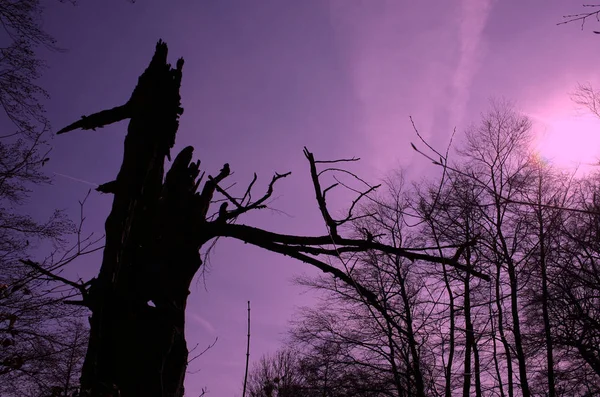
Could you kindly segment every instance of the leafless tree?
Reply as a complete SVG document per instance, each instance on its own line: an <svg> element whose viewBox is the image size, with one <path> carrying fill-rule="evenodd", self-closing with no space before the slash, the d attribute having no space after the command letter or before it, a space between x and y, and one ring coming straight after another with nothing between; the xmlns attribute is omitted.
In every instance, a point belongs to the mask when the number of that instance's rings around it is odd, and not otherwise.
<svg viewBox="0 0 600 397"><path fill-rule="evenodd" d="M519 254L521 242L525 236L518 213L507 201L516 198L521 198L523 188L527 185L530 165L529 144L532 138L531 123L527 118L514 110L507 103L492 103L492 109L483 116L481 123L467 131L465 144L459 151L465 163L465 173L480 186L485 188L480 196L485 198L486 211L481 211L484 234L479 239L484 244L490 259L496 267L496 306L498 317L498 329L501 334L505 324L503 316L504 309L502 298L505 281L510 300L509 311L511 321L507 324L512 330L513 346L507 346L506 337L501 337L504 341L508 364L511 366L509 352L513 347L518 365L519 380L522 394L527 397L531 395L528 379L526 356L523 347L519 301L520 279L519 275L526 256ZM511 380L509 376L509 397ZM520 282L526 282L525 276Z"/></svg>
<svg viewBox="0 0 600 397"><path fill-rule="evenodd" d="M592 396L598 394L600 359L599 268L599 178L596 174L582 179L557 171L530 153L531 122L505 103L495 103L479 124L468 131L452 165L447 154L429 158L443 168L442 180L418 185L405 195L399 175L386 181L386 192L369 196L353 224L355 236L390 246L398 245L432 255L457 259L460 267L438 262L409 261L378 250L352 251L342 250L337 254L342 266L357 284L376 296L377 309L350 283L341 283L328 278L301 279L301 284L321 291L325 304L301 310L291 330L291 344L312 371L302 372L305 384L319 385L316 390L352 395L348 389L338 385L350 384L363 395L384 396L471 396ZM373 382L356 382L361 377Z"/></svg>
<svg viewBox="0 0 600 397"><path fill-rule="evenodd" d="M453 289L457 297L462 296L466 338L457 351L458 355L469 352L469 327L467 308L487 309L488 317L475 332L481 372L486 370L486 360L493 360L495 373L489 372L485 379L496 379L491 388L483 382L476 389L476 395L493 390L500 395L515 395L519 392L512 384L520 384L522 395L593 395L597 389L595 370L596 343L592 324L598 316L591 308L596 306L593 280L597 275L594 258L596 239L593 231L598 212L594 206L596 191L592 177L577 181L572 176L562 175L529 153L530 123L508 107L494 108L486 114L480 127L467 132L466 145L459 147L458 163L450 165L447 157L436 152L440 159L429 157L443 168L446 190L429 188L426 195L420 195L430 205L420 208L425 220L435 224L444 244L449 237L461 235L458 227L448 228L452 221L458 224L467 217L463 214L444 215L451 208L466 208L469 202L476 211L471 229L476 235L476 244L460 254L471 253L473 263L495 271L490 292L486 300L480 293L475 302L466 302L466 283L461 290L454 284ZM518 377L513 378L512 365L517 363ZM500 340L504 350L501 356L495 341ZM574 372L584 381L575 382ZM469 265L469 257L463 257L462 262ZM498 359L504 355L504 366ZM465 369L465 380L470 372ZM464 386L462 394L469 393ZM444 235L443 230L453 231Z"/></svg>
<svg viewBox="0 0 600 397"><path fill-rule="evenodd" d="M588 110L593 114L598 117L600 117L600 93L589 83L578 84L575 90L571 94L571 100L577 105Z"/></svg>
<svg viewBox="0 0 600 397"><path fill-rule="evenodd" d="M254 364L249 376L248 386L247 390L250 397L300 397L309 396L304 378L303 378L300 367L298 352L288 349L278 351L272 355L268 356L263 356L258 362Z"/></svg>
<svg viewBox="0 0 600 397"><path fill-rule="evenodd" d="M80 307L65 305L73 294L73 286L59 274L62 268L82 256L100 249L101 237L95 238L93 234L82 235L83 213L82 220L77 228L71 227L70 223L60 217L46 228L27 230L28 224L22 221L1 229L4 234L4 241L18 247L30 248L40 240L49 240L54 243L55 249L41 261L30 260L27 250L5 249L1 265L7 270L0 275L0 342L3 347L0 351L0 394L8 396L40 396L45 395L66 396L71 394L77 387L87 339L87 327L82 325L81 318L86 314ZM76 240L72 246L66 246L66 235L72 229L76 230ZM80 203L83 212L85 200Z"/></svg>
<svg viewBox="0 0 600 397"><path fill-rule="evenodd" d="M327 278L308 279L302 278L297 281L304 286L316 289L324 294L323 303L314 308L306 308L299 314L291 332L293 342L314 361L319 359L324 360L320 377L322 386L340 384L339 389L360 373L366 379L361 383L353 382L355 390L360 390L361 395L392 396L415 396L436 395L432 372L434 359L428 350L429 335L426 331L431 320L419 293L425 286L423 270L425 263L412 263L401 256L370 250L365 252L342 256L345 269L357 283L376 294L381 307L377 309L351 284L343 284ZM423 248L418 241L412 241L406 233L404 215L405 200L401 175L397 174L387 179L385 193L371 197L371 202L361 207L361 216L354 223L354 235L391 246L418 247ZM328 356L323 352L336 352Z"/></svg>
<svg viewBox="0 0 600 397"><path fill-rule="evenodd" d="M83 356L81 348L86 338L84 327L75 319L84 313L78 308L66 305L61 301L72 293L61 281L60 269L87 252L93 251L100 239L82 235L82 223L77 227L60 211L56 211L45 220L38 220L21 210L36 186L50 183L52 179L43 172L43 167L49 160L49 147L46 142L49 125L42 102L48 98L46 91L36 83L46 66L38 54L39 49L61 51L53 37L42 29L42 4L37 0L1 0L0 5L0 22L5 36L4 47L0 48L0 106L5 116L5 131L0 134L0 269L0 370L0 394L8 396L68 396L77 388L80 367ZM71 236L77 236L73 246L68 245Z"/></svg>
<svg viewBox="0 0 600 397"><path fill-rule="evenodd" d="M518 254L524 234L518 214L510 203L521 198L523 187L527 185L530 162L528 151L531 136L531 122L525 117L512 109L509 103L493 100L490 111L484 114L481 121L466 131L464 140L458 149L459 164L449 165L446 157L442 155L435 162L443 167L448 186L466 186L466 195L455 188L447 192L462 197L463 204L454 207L462 209L462 215L453 219L462 219L462 231L477 239L477 251L483 268L494 272L490 311L490 321L503 347L506 367L500 371L497 363L497 382L502 383L501 375L505 375L510 397L514 396L513 383L513 355L517 358L520 385L524 396L530 395L526 366L527 362L524 350L518 299L519 283L519 274L524 263L524 257ZM465 329L472 351L474 338L472 324L467 313ZM476 207L475 217L463 210ZM470 298L463 296L463 304L470 306ZM468 392L467 377L463 385L463 393ZM509 295L509 307L505 306L504 294ZM496 359L498 356L495 343L496 335L492 335ZM509 339L505 328L512 331ZM470 289L470 285L463 285L462 288ZM434 207L438 203L434 195ZM505 315L507 309L510 316Z"/></svg>
<svg viewBox="0 0 600 397"><path fill-rule="evenodd" d="M590 379L589 370L596 374L586 386L598 391L600 379L600 353L598 346L600 335L600 313L597 309L600 286L600 269L598 265L598 236L598 203L596 198L598 193L598 176L594 175L578 183L572 198L584 212L570 213L563 225L564 238L561 242L560 252L561 258L550 279L549 286L549 315L553 330L553 342L560 352L567 353L570 358L568 367L576 368L583 363L587 370L577 371L589 374L583 377Z"/></svg>
<svg viewBox="0 0 600 397"><path fill-rule="evenodd" d="M481 310L476 310L481 303L483 293L487 290L489 283L479 284L468 274L457 273L446 267L431 272L430 280L438 280L438 283L430 282L429 289L434 289L438 284L445 293L445 301L439 303L436 318L438 322L447 321L448 328L439 330L440 339L436 348L440 356L446 359L444 365L444 396L456 395L459 384L459 368L463 368L462 383L462 395L470 395L473 379L475 384L475 395L482 396L481 374L482 367L479 355L479 341L482 337L481 330L476 330L475 317L481 316ZM480 199L481 188L477 188L469 179L459 174L449 173L437 184L421 184L413 198L415 211L423 221L422 236L436 246L454 246L462 244L466 241L472 242L459 254L467 267L480 270L489 271L476 244L482 232ZM463 356L463 363L453 367L454 355ZM477 296L475 304L471 303Z"/></svg>
<svg viewBox="0 0 600 397"><path fill-rule="evenodd" d="M225 164L217 174L204 180L199 161L193 161L193 147L185 147L174 159L171 169L164 174L164 162L174 144L182 110L179 92L184 62L179 58L174 69L167 61L167 45L159 40L152 59L129 99L122 105L86 116L59 131L60 134L79 129L94 129L130 118L123 162L116 180L100 185L99 190L114 194L113 208L106 222L106 243L101 269L96 283L91 287L81 283L73 286L81 292L83 299L78 303L92 310L90 339L82 376L82 391L88 395L155 396L181 397L188 352L184 334L185 310L190 282L203 263L198 250L210 246L215 239L227 237L237 239L264 249L291 257L315 267L349 286L399 333L403 328L391 315L377 295L354 278L349 268L338 261L345 255L375 251L414 261L428 261L442 263L468 271L458 260L424 253L414 247L385 243L365 235L358 237L349 235L352 222L365 217L357 212L357 205L377 189L343 167L359 159L320 160L309 149L304 149L317 205L327 229L326 235L302 236L277 233L238 223L239 218L248 212L266 208L276 184L290 173L275 173L263 196L256 197L253 191L256 175L245 189L237 193L223 187L224 180L232 175L229 164ZM337 186L348 186L340 179L341 174L362 185L345 213L339 220L333 217L327 204L327 193ZM419 374L419 361L412 352L411 363L414 374ZM416 389L422 391L425 387L415 375ZM219 209L214 209L215 199L220 201ZM327 186L329 176L337 181ZM488 278L482 274L472 271L474 276Z"/></svg>
<svg viewBox="0 0 600 397"><path fill-rule="evenodd" d="M3 382L0 388L1 395L10 396L37 397L71 397L79 391L79 377L85 351L88 329L79 320L63 317L55 319L54 323L48 322L43 327L53 327L55 331L51 338L47 329L41 330L39 335L31 334L26 336L32 347L31 351L26 352L16 346L8 346L8 350L13 363L22 363L19 368L13 367L6 372L2 378Z"/></svg>

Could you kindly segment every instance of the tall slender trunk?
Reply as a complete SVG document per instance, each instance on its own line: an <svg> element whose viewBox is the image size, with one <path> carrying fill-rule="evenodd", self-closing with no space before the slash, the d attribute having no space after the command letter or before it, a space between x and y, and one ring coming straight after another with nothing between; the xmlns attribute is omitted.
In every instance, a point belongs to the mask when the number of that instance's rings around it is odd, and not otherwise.
<svg viewBox="0 0 600 397"><path fill-rule="evenodd" d="M476 394L475 395L479 397L483 396L482 392L481 375L480 360L478 344L478 340L475 338L473 345L474 366L475 378L475 390Z"/></svg>
<svg viewBox="0 0 600 397"><path fill-rule="evenodd" d="M502 380L502 374L500 368L498 356L497 340L496 335L496 327L494 327L495 320L493 316L493 310L492 305L491 292L490 294L489 311L491 328L491 332L493 353L493 358L494 366L498 382L498 386L500 395L500 397L505 397L503 381Z"/></svg>
<svg viewBox="0 0 600 397"><path fill-rule="evenodd" d="M510 285L511 311L513 323L513 334L515 342L515 348L517 355L517 359L519 366L519 371L520 381L523 397L530 397L531 395L529 387L525 356L523 348L522 336L520 326L518 296L518 282L514 262L511 258L507 258L507 271L509 275ZM502 245L506 247L505 241ZM501 236L501 241L505 240Z"/></svg>
<svg viewBox="0 0 600 397"><path fill-rule="evenodd" d="M541 205L542 197L542 177L541 173L538 177L538 206L536 213L538 224L538 232L540 252L539 262L541 274L542 292L542 311L546 349L547 374L548 390L548 397L556 397L555 380L554 368L553 347L550 318L548 309L549 299L547 272L546 239L547 234L545 233L543 214Z"/></svg>
<svg viewBox="0 0 600 397"><path fill-rule="evenodd" d="M495 300L497 312L498 327L498 331L506 356L507 369L508 397L514 397L514 388L512 360L512 356L510 347L504 331L504 323L503 325L504 317L501 299L502 298L501 291L501 267L502 265L499 260L496 266L495 293Z"/></svg>
<svg viewBox="0 0 600 397"><path fill-rule="evenodd" d="M471 356L475 343L474 333L471 315L471 302L470 297L471 293L470 286L470 275L467 273L464 280L464 304L463 302L465 321L466 337L465 344L464 365L463 388L463 397L469 397L470 395L472 373L471 372ZM471 269L471 250L468 246L465 253L465 262L468 269ZM468 225L469 220L467 216L466 223L467 221L466 230L466 241L470 240L469 226Z"/></svg>
<svg viewBox="0 0 600 397"><path fill-rule="evenodd" d="M556 397L555 380L554 368L553 347L552 334L548 306L549 306L548 297L548 284L545 254L544 253L540 259L542 283L542 312L543 318L546 349L547 354L546 355L548 378L548 391L549 389L548 397ZM544 250L543 244L541 242L541 250Z"/></svg>
<svg viewBox="0 0 600 397"><path fill-rule="evenodd" d="M397 357L396 350L396 344L394 341L394 332L392 326L386 321L387 331L388 345L390 350L389 359L391 367L394 380L394 384L398 397L403 397L404 393L402 382L398 366L396 361Z"/></svg>
<svg viewBox="0 0 600 397"><path fill-rule="evenodd" d="M420 364L420 356L418 352L418 344L415 337L412 314L411 311L411 305L410 298L407 293L404 278L399 272L398 274L400 281L400 289L401 295L405 309L406 321L406 333L412 360L412 365L413 373L416 389L416 393L417 397L426 397L424 382ZM398 267L398 272L401 270Z"/></svg>
<svg viewBox="0 0 600 397"><path fill-rule="evenodd" d="M502 223L504 210L500 202L499 195L495 196L496 224L496 236L500 243L500 248L499 257L504 259L507 269L510 285L510 292L512 324L515 347L519 369L519 374L522 393L524 397L531 397L528 381L528 377L525 357L523 349L520 325L518 298L518 283L515 264L504 235L502 228Z"/></svg>
<svg viewBox="0 0 600 397"><path fill-rule="evenodd" d="M456 313L455 301L452 289L449 280L446 266L443 264L443 271L445 287L449 298L449 313L450 317L449 344L448 362L445 369L445 397L452 397L452 368L455 351Z"/></svg>
<svg viewBox="0 0 600 397"><path fill-rule="evenodd" d="M472 325L470 321L470 301L469 297L470 291L468 290L469 276L465 277L464 305L466 334L463 371L463 397L470 397L471 379L472 376L471 371L471 360L473 341L473 332Z"/></svg>
<svg viewBox="0 0 600 397"><path fill-rule="evenodd" d="M450 282L446 265L442 265L444 285L448 298L450 322L449 337L449 345L448 360L444 370L445 383L444 390L444 397L452 397L452 372L455 350L456 315L455 300ZM440 248L440 240L434 224L430 218L429 223L434 240ZM438 248L441 256L443 252Z"/></svg>

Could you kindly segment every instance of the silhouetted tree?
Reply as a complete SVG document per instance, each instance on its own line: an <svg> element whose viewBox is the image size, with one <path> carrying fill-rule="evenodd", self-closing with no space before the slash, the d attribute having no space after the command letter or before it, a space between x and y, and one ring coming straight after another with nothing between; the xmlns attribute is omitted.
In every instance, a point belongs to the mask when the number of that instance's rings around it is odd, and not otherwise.
<svg viewBox="0 0 600 397"><path fill-rule="evenodd" d="M65 305L66 299L72 296L72 290L56 272L79 257L98 249L97 244L99 240L91 236L81 237L81 223L77 233L77 240L71 248L64 248L63 234L70 229L70 224L59 217L47 227L37 226L27 229L31 225L16 217L10 227L1 228L4 244L13 248L5 249L1 264L4 272L0 274L0 376L0 394L8 396L40 396L52 389L55 393L64 385L61 396L72 392L78 385L79 371L83 362L83 348L87 337L87 330L78 319L85 314L79 307ZM40 239L52 241L55 245L55 250L42 261L37 262L30 259L21 259L29 256L27 250ZM17 251L19 242L25 249Z"/></svg>
<svg viewBox="0 0 600 397"><path fill-rule="evenodd" d="M185 310L190 282L202 264L199 251L207 242L220 237L231 237L312 265L351 286L386 320L389 315L375 293L352 278L348 271L337 268L322 258L336 259L340 254L373 250L413 260L433 261L465 269L457 261L382 243L369 238L349 238L342 235L343 229L356 219L355 208L359 200L375 190L376 186L366 186L352 203L345 218L337 220L332 217L327 206L326 195L334 186L323 188L321 184L324 173L341 172L338 164L355 160L318 160L305 148L317 204L328 230L325 236L300 236L279 234L234 222L244 213L265 207L276 183L290 174L275 174L263 196L253 201L251 192L256 176L244 192L236 196L222 188L220 183L232 173L227 163L215 177L208 175L201 189L204 173L200 174L200 161L193 162L193 147L186 147L177 155L170 170L164 175L164 162L174 143L181 109L179 91L184 60L178 60L174 69L167 62L167 46L160 40L150 65L140 77L130 99L123 105L85 117L57 132L64 133L78 128L93 129L125 119L130 119L125 145L123 162L116 180L100 186L99 190L115 194L112 210L106 221L106 244L99 276L90 287L85 282L77 285L83 296L82 304L92 310L90 339L82 375L82 394L94 396L182 396L188 354L184 333ZM222 205L215 211L210 208L215 195L219 195L231 205L231 210Z"/></svg>
<svg viewBox="0 0 600 397"><path fill-rule="evenodd" d="M598 348L600 339L600 314L598 310L600 286L600 269L598 265L600 236L598 226L599 210L597 198L599 189L598 176L594 175L578 183L574 191L572 200L582 211L570 212L563 224L564 237L561 241L560 253L562 257L549 278L549 319L552 325L553 344L562 352L568 354L571 368L576 368L578 363L584 363L588 370L596 374L595 380L585 385L598 392L600 383L600 352Z"/></svg>
<svg viewBox="0 0 600 397"><path fill-rule="evenodd" d="M600 316L598 298L600 294L600 242L599 176L595 174L582 178L566 175L542 162L531 150L531 121L504 102L496 102L477 124L466 133L455 164L439 153L429 158L443 168L442 179L417 185L413 191L403 192L401 175L385 181L389 189L381 195L371 195L353 223L353 235L385 245L401 247L457 261L453 266L439 261L410 261L391 252L372 249L357 252L339 248L338 259L354 282L375 295L377 306L350 283L341 283L328 278L300 279L301 284L322 292L323 302L313 308L303 308L291 329L291 346L297 351L304 385L313 385L315 395L426 396L523 396L595 396L600 390Z"/></svg>
<svg viewBox="0 0 600 397"><path fill-rule="evenodd" d="M473 312L472 306L481 304L483 292L489 287L489 283L473 285L474 281L470 275L455 272L443 266L441 270L431 271L430 280L439 280L438 283L429 283L430 294L434 295L435 286L441 284L446 296L445 301L436 302L438 306L448 306L445 310L439 309L438 322L447 321L449 325L447 331L439 330L442 339L436 349L443 357L447 356L444 372L444 396L453 396L457 391L460 372L453 368L453 357L463 355L462 388L462 395L472 395L470 391L474 379L476 396L481 396L481 364L479 354L478 341L481 337L481 330L476 330L474 318L482 315L477 311ZM481 189L474 185L468 178L456 173L449 173L439 184L422 184L413 199L416 212L423 221L422 235L435 246L458 246L465 241L471 241L460 254L466 266L481 271L489 271L476 244L482 232L482 226L479 222L481 207L480 195ZM444 345L448 345L448 352L444 352ZM474 297L478 299L472 304ZM462 333L464 339L460 339Z"/></svg>
<svg viewBox="0 0 600 397"><path fill-rule="evenodd" d="M447 307L444 312L464 317L465 340L458 342L455 353L464 357L463 396L470 393L467 378L476 375L475 394L480 395L493 389L501 396L518 394L512 383L520 384L522 393L532 395L592 395L596 392L598 379L594 376L595 356L595 337L591 327L597 314L590 308L596 307L594 287L589 284L598 275L593 266L583 274L575 270L593 263L595 238L588 225L594 225L598 213L593 204L596 193L590 178L577 181L571 176L566 177L541 162L531 151L529 143L531 137L530 122L510 108L497 106L484 116L482 124L467 132L465 144L460 146L457 164L449 164L445 155L433 160L445 170L439 187L433 185L420 194L418 211L429 226L428 238L438 245L451 243L454 238L464 239L463 233L472 232L477 243L461 252L461 262L485 272L496 268L489 296L481 289L473 291L466 283L461 288L455 281L450 285L455 301L462 302L454 313ZM482 326L478 331L469 317L469 308L475 308ZM468 355L471 350L479 367L473 374L469 367ZM518 365L518 377L513 378L513 363ZM494 372L488 371L486 362L493 362ZM473 302L465 292L469 290L475 292ZM503 347L502 355L497 348L496 339ZM457 274L454 278L464 280L465 274Z"/></svg>
<svg viewBox="0 0 600 397"><path fill-rule="evenodd" d="M586 109L596 116L600 118L600 93L589 83L581 83L577 85L576 89L571 93L571 100L577 105L581 107Z"/></svg>
<svg viewBox="0 0 600 397"><path fill-rule="evenodd" d="M249 397L306 397L310 396L304 377L301 371L299 360L299 353L288 349L278 351L272 355L268 356L263 356L253 367L249 374L248 386L247 391Z"/></svg>
<svg viewBox="0 0 600 397"><path fill-rule="evenodd" d="M77 370L82 358L81 352L76 352L83 340L82 327L70 321L82 311L62 303L66 289L49 277L50 271L56 271L82 253L77 248L64 250L68 235L78 230L60 211L56 211L45 220L40 221L21 210L36 186L52 182L42 168L48 160L49 150L45 140L49 127L42 102L49 95L36 83L46 65L36 52L39 48L60 51L54 39L41 28L42 6L38 0L1 0L0 5L0 21L5 39L0 50L0 106L5 116L0 141L0 357L0 395L11 396L71 395L79 377ZM42 245L53 250L45 259L35 262L31 260ZM79 235L79 243L88 248L91 241Z"/></svg>
<svg viewBox="0 0 600 397"><path fill-rule="evenodd" d="M420 293L426 286L427 272L423 271L424 263L411 263L401 256L370 250L344 258L344 265L355 280L376 294L384 309L383 313L377 310L350 285L339 283L327 278L309 279L299 279L300 284L323 292L323 302L314 308L306 308L299 313L291 332L293 344L313 360L325 358L315 346L334 348L335 355L324 368L332 368L328 385L340 384L339 388L348 384L348 377L363 378L359 388L358 383L351 389L360 390L360 395L386 396L422 396L435 395L432 374L434 359L429 348L432 337L428 327L429 318L417 315L426 312L429 300ZM354 224L356 235L397 247L422 247L421 241L413 241L405 227L404 217L406 202L402 176L395 175L386 180L386 192L371 199L372 203L361 208L361 216Z"/></svg>
<svg viewBox="0 0 600 397"><path fill-rule="evenodd" d="M484 226L485 233L481 238L497 266L497 302L499 327L503 326L501 315L503 310L500 296L503 292L501 285L504 271L508 279L508 291L510 298L509 314L510 313L514 352L518 363L519 381L523 397L530 396L526 359L523 344L518 296L519 287L519 274L524 263L524 257L519 254L520 242L525 236L520 224L519 215L510 205L509 200L521 198L523 188L527 183L531 157L528 152L532 136L530 120L502 103L493 103L490 111L484 115L480 124L467 132L465 145L460 149L468 175L480 182L486 188L482 193L489 199L488 210L480 212Z"/></svg>

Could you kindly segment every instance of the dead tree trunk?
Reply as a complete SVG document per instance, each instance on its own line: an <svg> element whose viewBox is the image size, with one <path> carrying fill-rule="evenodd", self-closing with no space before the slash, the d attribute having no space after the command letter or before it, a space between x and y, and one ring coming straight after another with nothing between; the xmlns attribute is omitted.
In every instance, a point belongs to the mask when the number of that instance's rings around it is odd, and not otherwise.
<svg viewBox="0 0 600 397"><path fill-rule="evenodd" d="M189 283L200 265L199 241L186 218L189 198L185 191L197 176L197 167L188 167L188 163L183 164L181 157L191 157L191 148L186 148L176 160L163 185L163 160L173 145L181 112L179 90L182 72L183 60L179 60L174 70L167 63L167 45L159 40L152 61L140 78L131 98L125 105L92 115L64 129L60 133L76 128L92 129L130 117L122 165L116 180L101 186L99 190L115 194L112 210L106 221L106 246L99 276L93 283L86 297L88 307L92 310L90 340L81 378L83 395L100 396L183 396L183 382L188 355L184 335L184 315Z"/></svg>
<svg viewBox="0 0 600 397"><path fill-rule="evenodd" d="M251 190L256 180L256 174L241 198L234 198L218 184L231 173L226 163L216 177L208 176L201 192L197 192L204 174L198 179L200 162L192 162L193 147L186 147L178 155L164 178L164 161L173 145L181 113L179 90L181 81L183 60L178 60L174 70L167 62L167 45L159 40L153 58L126 104L85 117L58 132L63 133L76 129L94 129L115 122L130 118L125 144L123 162L116 180L99 186L98 191L114 194L113 208L106 222L106 242L102 264L98 278L80 285L70 282L84 295L81 304L92 310L89 346L82 371L80 395L94 397L182 397L188 354L184 333L185 311L190 282L201 265L199 251L203 244L216 237L232 237L268 250L292 257L312 265L350 285L399 332L403 331L402 326L391 319L374 293L352 279L347 273L319 258L371 250L402 256L413 261L424 260L453 266L488 281L487 275L468 269L454 258L439 257L383 244L373 240L344 238L338 232L339 227L356 219L352 212L358 201L378 187L369 185L352 203L346 217L341 220L332 219L326 205L326 192L337 185L322 189L318 176L325 172L334 172L337 168L329 168L319 172L317 164L355 161L359 159L319 161L305 148L317 202L329 233L321 236L299 236L279 234L232 222L246 212L265 207L276 182L290 174L275 174L263 196L253 202ZM215 214L209 214L209 208L215 191L226 199ZM235 207L228 211L227 203Z"/></svg>

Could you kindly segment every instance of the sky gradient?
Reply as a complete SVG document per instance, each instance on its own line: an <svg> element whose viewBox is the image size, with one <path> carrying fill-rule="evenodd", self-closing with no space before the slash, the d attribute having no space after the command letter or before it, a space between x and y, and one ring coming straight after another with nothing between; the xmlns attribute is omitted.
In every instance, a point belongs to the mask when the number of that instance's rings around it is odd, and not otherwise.
<svg viewBox="0 0 600 397"><path fill-rule="evenodd" d="M68 52L43 54L50 67L39 83L51 93L47 111L55 131L87 114L125 103L150 59L159 37L168 43L171 63L181 56L185 58L181 94L184 109L174 151L192 144L204 170L214 174L228 161L241 190L256 171L259 176L258 192L265 188L273 173L292 171L292 176L279 183L272 206L278 210L253 213L240 221L280 232L321 235L326 231L315 202L302 149L305 145L320 159L359 156L363 161L352 168L373 183L395 167L405 167L410 179L436 174L436 168L413 152L408 144L416 139L408 116L412 116L422 134L435 146L444 149L454 128L459 136L487 107L489 97L505 97L533 119L542 156L568 166L574 159L590 163L600 152L600 121L579 113L568 97L578 83L590 82L599 88L600 36L593 35L594 21L582 31L579 24L556 26L562 15L580 11L579 3L556 0L503 1L461 0L434 3L393 0L269 0L251 1L215 0L139 0L134 4L121 0L79 2L77 6L48 1L44 26ZM212 396L240 396L245 362L246 301L252 301L251 360L278 348L296 307L312 303L314 296L291 283L293 276L316 273L306 265L235 241L219 241L204 279L192 284L187 321L188 346L202 350L218 336L217 345L191 364L186 382L187 395L196 397L205 386ZM52 138L53 151L47 170L57 174L54 185L35 190L30 211L41 217L54 208L63 208L77 220L80 201L91 187L114 179L121 164L126 124L122 123L96 131L79 131ZM101 234L113 197L93 192L86 206L86 230ZM91 277L98 273L100 255L86 257L68 271L72 276ZM342 210L352 197L341 193L330 201L333 209Z"/></svg>

